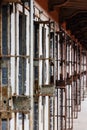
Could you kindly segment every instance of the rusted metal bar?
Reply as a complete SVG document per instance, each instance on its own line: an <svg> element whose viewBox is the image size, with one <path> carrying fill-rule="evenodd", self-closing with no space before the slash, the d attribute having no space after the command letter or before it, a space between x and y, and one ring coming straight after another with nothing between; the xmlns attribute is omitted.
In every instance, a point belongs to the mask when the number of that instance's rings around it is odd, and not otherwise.
<svg viewBox="0 0 87 130"><path fill-rule="evenodd" d="M39 39L39 25L35 24L34 25L34 38L35 36L34 40L35 38L34 45L34 60L33 58L34 62L34 94L39 94L39 41L38 43ZM36 102L36 100L38 105L38 98L40 97L36 98L36 97L35 95L34 102ZM36 120L36 119L35 118L35 120ZM37 122L38 122L38 121L37 120ZM34 126L35 126L35 125L34 124Z"/></svg>
<svg viewBox="0 0 87 130"><path fill-rule="evenodd" d="M34 21L34 40L35 38L34 45L34 60L33 58L34 62L34 129L39 130L39 102L40 96L46 96L44 95L40 95L39 80L40 82L39 76L40 72L39 71L39 62L40 64L39 55L39 43L40 45L39 40L40 27L37 23L36 25Z"/></svg>
<svg viewBox="0 0 87 130"><path fill-rule="evenodd" d="M15 88L14 93L17 94L17 77L16 79L17 75L17 59L16 54L17 56L17 4L15 2L15 57L14 55L15 61ZM18 113L14 112L14 130L17 130L17 114Z"/></svg>
<svg viewBox="0 0 87 130"><path fill-rule="evenodd" d="M10 14L10 6L8 4L7 10L8 10L7 14L8 14L7 18L8 16L7 21L8 22L7 29L7 42L8 46L7 44L8 50L8 54L10 54L10 29L11 31L10 22L10 17L11 19ZM9 59L8 64L8 84L7 88L8 86L7 92L8 90L7 95L8 95L7 98L8 98L8 100L11 95L11 86L10 88L11 84L10 81L11 83L9 76L10 78L11 73L10 68L11 68L10 61ZM9 113L7 113L7 130L11 129L10 128L10 124ZM8 107L9 110L9 103L7 107Z"/></svg>
<svg viewBox="0 0 87 130"><path fill-rule="evenodd" d="M40 57L41 58L34 58L34 61L45 60L53 61L52 60L54 59L52 58L43 58L42 54Z"/></svg>
<svg viewBox="0 0 87 130"><path fill-rule="evenodd" d="M30 44L29 46L30 50L30 64L29 68L30 72L30 77L29 75L30 79L29 77L30 81L29 79L30 83L29 85L30 87L30 92L29 93L31 97L31 103L30 107L31 106L30 114L29 118L30 116L29 120L30 118L29 122L30 126L29 124L29 129L32 130L33 130L34 126L34 121L33 116L34 118L33 114L34 116L33 110L34 112L33 99L33 86L34 82L33 69L33 56L34 42L33 32L34 28L33 23L33 2L35 1L31 0L29 1L30 9L29 15L30 17L30 29L29 27L30 33L29 32Z"/></svg>
<svg viewBox="0 0 87 130"><path fill-rule="evenodd" d="M14 113L14 130L18 129L17 128L17 113Z"/></svg>
<svg viewBox="0 0 87 130"><path fill-rule="evenodd" d="M76 71L77 75L76 86L76 94L77 106L77 114L78 112L78 104L79 106L78 101L78 91L79 87L78 82L78 45L77 43L76 54Z"/></svg>
<svg viewBox="0 0 87 130"><path fill-rule="evenodd" d="M15 57L14 55L15 61L15 92L13 93L17 94L17 78L16 80L17 74L17 56L16 58L17 52L17 4L15 2ZM16 122L16 112L15 114L15 124ZM16 126L15 129L16 130Z"/></svg>
<svg viewBox="0 0 87 130"><path fill-rule="evenodd" d="M55 74L54 76L55 68L55 60L54 62L55 58L54 60L55 57L55 23L51 23L50 21L49 25L50 29L49 27L50 31L49 29L50 33L49 31L50 37L50 45L49 46L50 50L49 53L50 51L49 58L54 59L52 60L50 60L50 84L56 85L55 84ZM53 93L53 130L55 130L55 96ZM54 91L55 93L55 89L53 85ZM53 28L52 26L53 24Z"/></svg>
<svg viewBox="0 0 87 130"><path fill-rule="evenodd" d="M46 29L43 25L42 30L42 54L45 59L46 56ZM46 80L46 71L47 73L46 67L47 69L46 61L42 61L42 84L45 84Z"/></svg>
<svg viewBox="0 0 87 130"><path fill-rule="evenodd" d="M53 120L54 117L53 108L54 110L53 105L53 97L50 97L49 104L50 102L49 106L50 104L50 112L49 110L50 114L49 121L50 121L49 128L49 130L53 130L53 125L54 121Z"/></svg>
<svg viewBox="0 0 87 130"><path fill-rule="evenodd" d="M78 86L78 111L82 110L81 109L81 61L79 60L81 60L80 47L79 45L78 48L78 58L77 56L78 60L78 74L79 72L77 84Z"/></svg>
<svg viewBox="0 0 87 130"><path fill-rule="evenodd" d="M59 106L58 101L58 97L59 93L58 92L58 88L57 90L57 130L59 129L59 128L58 124L59 126L58 118L58 111L59 113L58 104Z"/></svg>
<svg viewBox="0 0 87 130"><path fill-rule="evenodd" d="M56 42L56 80L58 80L58 55L59 45L58 47L59 43L59 40L58 42L59 36L56 32L56 40L55 38ZM57 108L55 108L57 112L56 115L57 113L56 117L57 115L57 126L56 124L57 130L59 129L59 124L58 115L59 111L58 107L59 103L58 100L59 92L58 94L58 89L56 90L57 96L56 94L57 98L56 96L57 100Z"/></svg>
<svg viewBox="0 0 87 130"><path fill-rule="evenodd" d="M54 39L55 33L54 32L50 32L50 46L49 44L50 51L49 58L50 58L49 62L50 66L50 83L53 84L54 84L54 45L55 47L54 42L55 44Z"/></svg>
<svg viewBox="0 0 87 130"><path fill-rule="evenodd" d="M26 113L24 114L29 113L31 112L28 110L0 110L0 112L6 115L6 117L8 112L10 116L9 115L10 120L12 118L10 114L11 113ZM4 118L7 119L7 118L8 117ZM3 116L3 115L2 114L2 116ZM2 118L3 120L3 117Z"/></svg>
<svg viewBox="0 0 87 130"><path fill-rule="evenodd" d="M26 35L25 37L26 33L26 30L25 32L26 28L26 24L25 11L24 3L23 1L23 8L22 6L23 10L22 8L23 12L22 16L23 14L22 21L22 40L21 38L22 42L21 40L22 44L22 49L21 47L22 51L22 54L25 55L26 55L25 48L26 50L26 37L25 39ZM25 72L24 67L25 67L24 62L26 63L27 62L22 59L19 60L22 60L22 94L24 94L24 88L25 84L24 86L25 82L24 75ZM23 115L22 115L23 117L25 116Z"/></svg>
<svg viewBox="0 0 87 130"><path fill-rule="evenodd" d="M42 99L43 111L43 130L45 129L45 103L46 99L43 95Z"/></svg>
<svg viewBox="0 0 87 130"><path fill-rule="evenodd" d="M82 55L82 69L83 73L82 78L82 99L84 102L84 52Z"/></svg>
<svg viewBox="0 0 87 130"><path fill-rule="evenodd" d="M49 21L35 21L35 24L49 24L51 22Z"/></svg>
<svg viewBox="0 0 87 130"><path fill-rule="evenodd" d="M25 59L30 57L27 55L0 55L0 58L13 58L11 57L16 58L25 58Z"/></svg>
<svg viewBox="0 0 87 130"><path fill-rule="evenodd" d="M24 130L24 116L25 116L23 112L22 114L22 130Z"/></svg>

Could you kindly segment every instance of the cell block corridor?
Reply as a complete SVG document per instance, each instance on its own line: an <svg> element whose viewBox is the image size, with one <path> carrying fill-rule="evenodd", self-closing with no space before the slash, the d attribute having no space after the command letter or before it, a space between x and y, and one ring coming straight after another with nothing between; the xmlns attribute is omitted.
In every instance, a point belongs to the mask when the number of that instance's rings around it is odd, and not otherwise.
<svg viewBox="0 0 87 130"><path fill-rule="evenodd" d="M83 105L87 103L87 56L87 48L85 44L81 38L80 32L74 32L75 25L72 22L72 28L69 27L69 22L68 17L65 21L61 21L66 17L63 11L64 7L68 7L70 3L74 4L72 0L68 1L70 2L62 0L62 3L56 0L48 2L47 1L31 0L2 0L0 3L0 130L79 130L78 123L81 110L83 111L85 110L81 109ZM80 35L77 37L75 37L74 33ZM61 11L63 14L59 15ZM61 7L63 3L63 8ZM67 21L67 23L64 22Z"/></svg>

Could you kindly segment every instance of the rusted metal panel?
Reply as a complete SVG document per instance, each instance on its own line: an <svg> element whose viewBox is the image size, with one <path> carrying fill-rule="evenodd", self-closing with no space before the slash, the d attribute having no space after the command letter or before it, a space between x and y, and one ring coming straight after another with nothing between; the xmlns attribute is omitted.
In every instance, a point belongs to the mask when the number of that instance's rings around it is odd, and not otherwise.
<svg viewBox="0 0 87 130"><path fill-rule="evenodd" d="M73 77L73 81L77 81L78 77L78 75L76 71L75 70Z"/></svg>
<svg viewBox="0 0 87 130"><path fill-rule="evenodd" d="M65 80L56 80L56 86L64 87L66 84Z"/></svg>
<svg viewBox="0 0 87 130"><path fill-rule="evenodd" d="M8 87L6 86L4 87L2 87L2 99L0 103L0 109L1 115L1 119L9 119L7 118L11 119L12 117L12 113L10 112L6 112L9 111L11 108L11 106L9 106L9 102L10 98L9 100L10 97L8 97Z"/></svg>
<svg viewBox="0 0 87 130"><path fill-rule="evenodd" d="M19 96L12 96L13 105L13 109L15 112L15 110L23 112L29 112L30 108L30 97L21 95L17 95Z"/></svg>
<svg viewBox="0 0 87 130"><path fill-rule="evenodd" d="M66 85L71 85L73 80L72 81L72 76L66 79Z"/></svg>
<svg viewBox="0 0 87 130"><path fill-rule="evenodd" d="M7 119L11 119L12 117L12 113L10 112L2 112L1 115L1 119L3 120Z"/></svg>
<svg viewBox="0 0 87 130"><path fill-rule="evenodd" d="M2 100L0 106L0 108L1 106L3 110L7 110L8 106L8 99L9 101L8 96L8 87L6 86L4 87L2 87Z"/></svg>
<svg viewBox="0 0 87 130"><path fill-rule="evenodd" d="M40 92L41 90L41 94L45 95L43 94L52 95L53 95L55 91L55 89L54 85L42 85L41 88Z"/></svg>

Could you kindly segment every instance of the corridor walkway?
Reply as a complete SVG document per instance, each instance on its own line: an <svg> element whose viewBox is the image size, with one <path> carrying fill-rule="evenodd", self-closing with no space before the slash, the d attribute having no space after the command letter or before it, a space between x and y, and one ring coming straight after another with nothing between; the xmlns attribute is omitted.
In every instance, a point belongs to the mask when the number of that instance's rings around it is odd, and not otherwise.
<svg viewBox="0 0 87 130"><path fill-rule="evenodd" d="M82 111L78 113L78 119L74 119L74 123L73 130L87 130L87 96L84 100L83 102L82 100L81 110Z"/></svg>

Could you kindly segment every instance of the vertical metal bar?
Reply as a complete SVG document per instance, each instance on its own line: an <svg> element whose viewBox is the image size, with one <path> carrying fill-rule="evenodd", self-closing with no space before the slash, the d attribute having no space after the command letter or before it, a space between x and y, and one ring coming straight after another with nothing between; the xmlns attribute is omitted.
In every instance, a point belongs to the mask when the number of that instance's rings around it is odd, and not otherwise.
<svg viewBox="0 0 87 130"><path fill-rule="evenodd" d="M70 106L70 100L72 100L70 99L70 85L69 84L67 85L67 128L70 129L70 108L72 107ZM70 74L70 46L69 43L67 43L68 45L67 45L67 52L68 54L67 54L67 63L69 64L67 66L68 68L67 68L67 74L68 74L67 77L68 78L68 75ZM69 42L69 41L68 41Z"/></svg>
<svg viewBox="0 0 87 130"><path fill-rule="evenodd" d="M17 75L17 56L16 58L17 52L17 6L16 8L17 4L15 2L15 95L17 92L17 77L16 79Z"/></svg>
<svg viewBox="0 0 87 130"><path fill-rule="evenodd" d="M51 97L49 97L49 116L48 114L49 118L48 125L48 130L51 130L51 118L52 116L51 113L52 115L51 110L51 103L50 103L51 101ZM49 58L50 56L50 22L49 24ZM50 78L50 74L49 72L49 76Z"/></svg>
<svg viewBox="0 0 87 130"><path fill-rule="evenodd" d="M84 67L84 53L83 56L83 102L84 100L84 70L85 72Z"/></svg>
<svg viewBox="0 0 87 130"><path fill-rule="evenodd" d="M82 68L83 66L82 71L82 82L83 80L82 85L82 101L84 101L84 54L82 54Z"/></svg>
<svg viewBox="0 0 87 130"><path fill-rule="evenodd" d="M17 113L14 113L14 130L16 130L17 126L16 128L17 117Z"/></svg>
<svg viewBox="0 0 87 130"><path fill-rule="evenodd" d="M65 35L64 40L65 38L64 43L64 49L63 47L64 53L64 81L66 78L66 39L67 37L65 32ZM65 130L67 129L67 90L65 85Z"/></svg>
<svg viewBox="0 0 87 130"><path fill-rule="evenodd" d="M58 88L57 90L57 130L58 130Z"/></svg>
<svg viewBox="0 0 87 130"><path fill-rule="evenodd" d="M54 75L56 66L55 61L55 23L53 23L54 30L53 33L53 54L54 66L53 70L54 80L54 86L55 84L55 75L56 77L55 73ZM53 112L53 130L55 130L55 95L53 95L53 109L54 107Z"/></svg>
<svg viewBox="0 0 87 130"><path fill-rule="evenodd" d="M42 118L43 124L42 129L44 130L44 113L45 115L44 111L44 107L45 95L44 97L43 95L42 100L43 111L42 116L43 114L43 120Z"/></svg>
<svg viewBox="0 0 87 130"><path fill-rule="evenodd" d="M58 79L58 48L59 50L58 45L58 34L57 34L56 38L56 42L57 46L56 44L57 50L56 54L57 52L56 60L57 58L57 69L56 71L57 75L56 73L57 77L57 81ZM58 92L58 88L57 90L57 130L58 130L58 104L59 106L58 101L58 94L59 96Z"/></svg>
<svg viewBox="0 0 87 130"><path fill-rule="evenodd" d="M78 114L78 87L79 89L78 83L78 79L77 77L76 84L76 93L77 91L76 95L77 105L77 114ZM78 45L77 43L76 55L76 72L78 75ZM78 115L77 115L77 116L78 116Z"/></svg>
<svg viewBox="0 0 87 130"><path fill-rule="evenodd" d="M49 115L50 113L49 122L49 130L53 130L53 105L52 107L53 103L53 98L51 96L49 102L50 108Z"/></svg>
<svg viewBox="0 0 87 130"><path fill-rule="evenodd" d="M53 95L53 130L55 130L55 97Z"/></svg>
<svg viewBox="0 0 87 130"><path fill-rule="evenodd" d="M73 81L73 67L74 69L73 64L74 64L73 59L74 55L73 57L73 42L72 44L72 52L71 56L72 66L71 70L72 74L72 79ZM74 91L74 84L73 86L74 83L72 82L72 99L73 111L74 114L74 93L73 95Z"/></svg>
<svg viewBox="0 0 87 130"><path fill-rule="evenodd" d="M24 32L25 28L25 12L24 1L23 4L23 17L22 21L23 19L22 24L22 53L24 56L24 44L26 44L25 37L25 30ZM22 57L21 61L22 59L22 94L24 94L24 59Z"/></svg>
<svg viewBox="0 0 87 130"><path fill-rule="evenodd" d="M42 28L42 50L43 58L46 58L46 32L45 23ZM45 84L46 79L45 78L46 74L45 76L46 72L45 73L46 69L46 60L43 60L42 62L43 66L42 70L43 68L42 73L42 84ZM45 130L45 96L42 97L43 107L43 130Z"/></svg>
<svg viewBox="0 0 87 130"><path fill-rule="evenodd" d="M60 130L63 130L63 121L62 117L63 113L63 107L62 109L63 103L63 89L61 89L60 96L60 123L61 125Z"/></svg>
<svg viewBox="0 0 87 130"><path fill-rule="evenodd" d="M14 56L15 60L14 58L15 62L15 92L13 93L17 94L17 59L16 54L17 56L17 4L16 3L14 4L15 8L15 58ZM17 113L14 112L14 130L17 130Z"/></svg>
<svg viewBox="0 0 87 130"><path fill-rule="evenodd" d="M86 52L86 96L87 94L87 50Z"/></svg>
<svg viewBox="0 0 87 130"><path fill-rule="evenodd" d="M25 26L25 3L23 1L23 17L22 21L23 19L22 24L22 54L25 55L24 49L25 51L25 46L24 45L26 44L25 35L25 29L26 31ZM26 60L22 58L22 93L24 96L24 85L25 87L24 82L25 84L24 76L24 72L25 74L24 69L24 60ZM23 112L22 114L22 130L24 130L24 116L25 116Z"/></svg>
<svg viewBox="0 0 87 130"><path fill-rule="evenodd" d="M33 130L33 121L34 123L33 115L33 111L34 111L33 107L34 109L33 104L33 83L34 85L33 81L34 83L33 78L33 38L34 40L33 35L33 2L35 1L31 0L30 1L30 35L29 33L30 41L30 47L29 45L30 51L30 69L29 67L30 73L30 77L29 75L30 79L29 80L30 82L29 87L30 85L30 89L29 93L30 91L31 103L30 116L30 122L29 125L30 123L29 129L32 130Z"/></svg>
<svg viewBox="0 0 87 130"><path fill-rule="evenodd" d="M22 130L24 130L24 116L25 116L23 112L22 114Z"/></svg>
<svg viewBox="0 0 87 130"><path fill-rule="evenodd" d="M71 114L72 112L72 129L73 127L73 83L72 81L71 87L72 91L71 89L71 100L72 110ZM73 66L72 68L73 64L73 41L71 44L71 75L73 75ZM73 78L72 77L72 79L73 79Z"/></svg>
<svg viewBox="0 0 87 130"><path fill-rule="evenodd" d="M70 112L71 116L70 118L71 120L70 121L71 125L71 129L73 129L73 102L72 98L73 100L72 93L72 82L70 86L71 86L71 96L70 94L71 97L71 101L70 99L71 103L71 114ZM70 65L71 69L70 67L70 73L71 75L69 76L72 76L72 41L70 44ZM72 80L72 79L71 78L71 80Z"/></svg>
<svg viewBox="0 0 87 130"><path fill-rule="evenodd" d="M48 121L48 130L50 130L50 125L51 119L50 106L50 98L49 96L48 103L48 107L49 105L48 110L48 118L49 116Z"/></svg>
<svg viewBox="0 0 87 130"><path fill-rule="evenodd" d="M80 83L79 81L80 85L80 111L81 109L81 81L82 83L81 78L81 45L80 48L80 67L79 65L80 71Z"/></svg>
<svg viewBox="0 0 87 130"><path fill-rule="evenodd" d="M72 84L71 86L71 107L72 111L71 109L71 114L72 118L71 116L72 129L73 129L73 100L72 89Z"/></svg>
<svg viewBox="0 0 87 130"><path fill-rule="evenodd" d="M80 67L81 69L80 64L81 66L80 62L81 58L80 60L80 46L78 46L78 69L79 73L78 82L78 88L79 86L78 91L78 95L79 93L78 100L79 105L78 103L79 107L78 105L78 111L80 111L81 107L80 109L81 103L81 71Z"/></svg>
<svg viewBox="0 0 87 130"><path fill-rule="evenodd" d="M7 118L7 130L10 130L10 122L9 117L9 113L7 113L8 117Z"/></svg>
<svg viewBox="0 0 87 130"><path fill-rule="evenodd" d="M8 46L8 54L7 55L9 55L10 54L10 6L8 5L8 8L7 8L8 10L7 10L8 12L7 12L7 46ZM10 68L11 66L10 66L10 58L8 62L8 86L7 87L8 87L8 89L7 88L8 92L7 93L8 93L8 100L10 96L10 78L9 77L10 77ZM10 129L10 120L9 120L9 113L7 113L8 116L7 117L7 130L9 130ZM10 105L8 104L8 105ZM9 107L9 106L8 106Z"/></svg>
<svg viewBox="0 0 87 130"><path fill-rule="evenodd" d="M74 117L75 119L75 114L76 114L75 110L76 106L76 81L74 81L74 87L73 85L74 93L73 91L74 99ZM73 52L74 57L73 60L74 66L73 64L74 68L74 76L75 78L76 68L76 53L75 42L74 44L74 48L73 46L74 54Z"/></svg>
<svg viewBox="0 0 87 130"><path fill-rule="evenodd" d="M67 89L66 88L64 89L65 95L65 130L67 129L66 126L67 122L66 118L67 120L67 99L66 101L67 97Z"/></svg>
<svg viewBox="0 0 87 130"><path fill-rule="evenodd" d="M81 71L82 73L81 68L81 61L82 63L81 51L82 47L80 45L80 111L81 109L81 92L82 94L81 89L81 85L82 81L81 78L82 80L81 75Z"/></svg>
<svg viewBox="0 0 87 130"><path fill-rule="evenodd" d="M78 92L78 88L77 79L76 77L75 86L75 92L76 92L75 96L75 100L76 104L75 106L75 110L76 116L75 114L76 117L75 118L79 117L78 116L78 94L77 96ZM78 50L78 46L76 46L75 55L76 68L76 76L77 74L77 58Z"/></svg>

